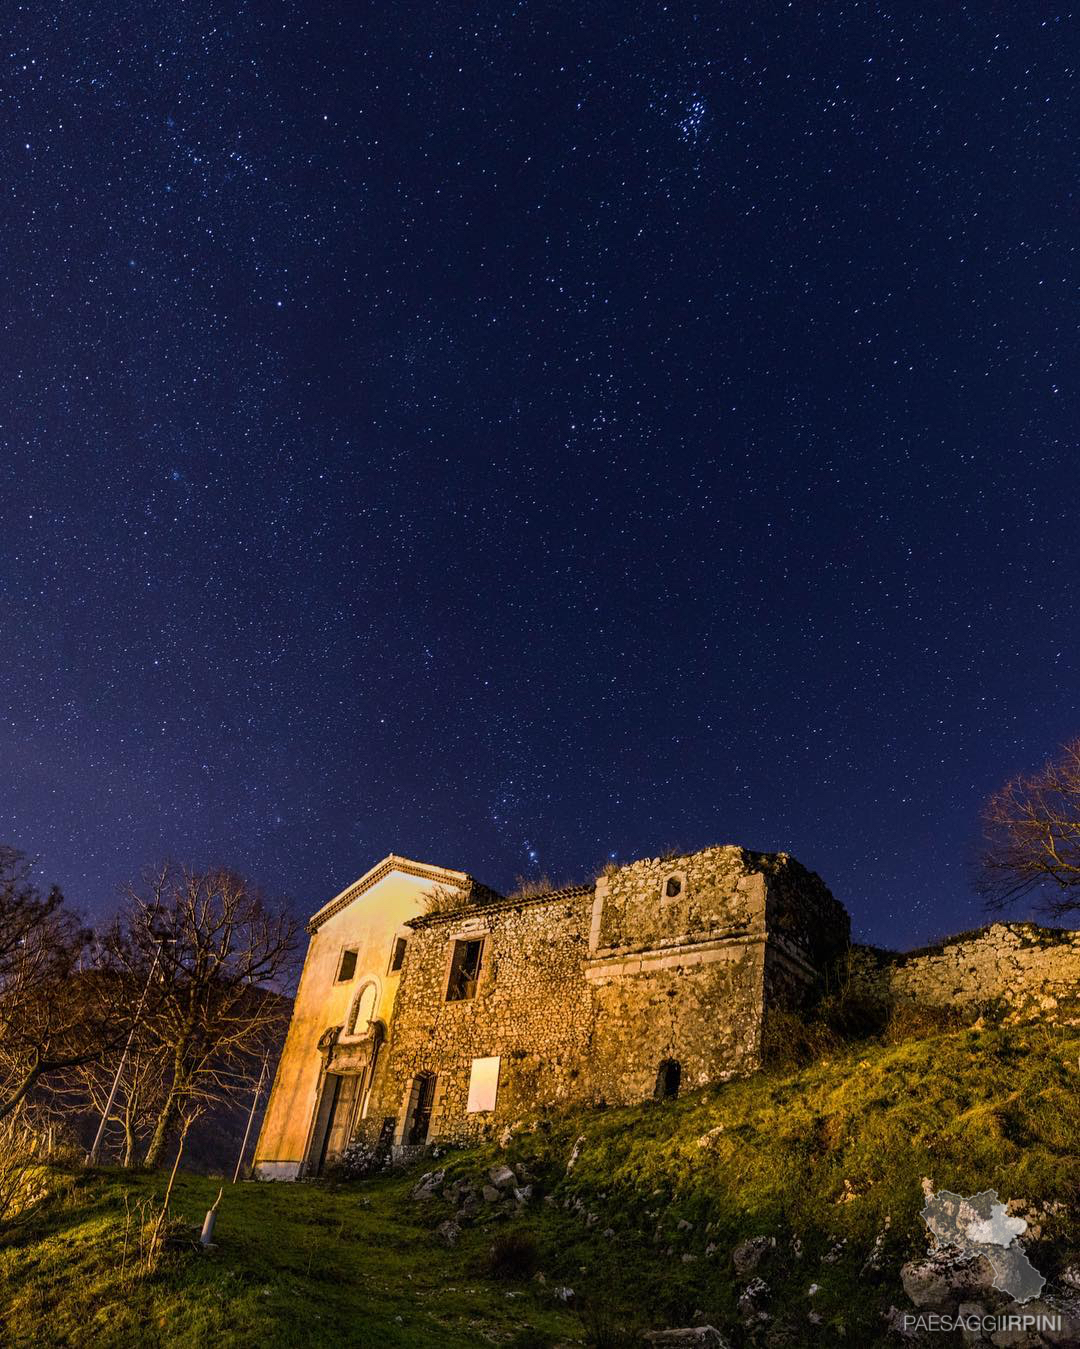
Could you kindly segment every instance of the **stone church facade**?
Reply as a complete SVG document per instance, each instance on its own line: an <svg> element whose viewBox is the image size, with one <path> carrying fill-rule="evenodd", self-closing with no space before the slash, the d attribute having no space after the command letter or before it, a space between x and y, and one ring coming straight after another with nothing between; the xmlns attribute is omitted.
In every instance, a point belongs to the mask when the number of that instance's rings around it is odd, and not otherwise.
<svg viewBox="0 0 1080 1349"><path fill-rule="evenodd" d="M291 1023L258 1143L255 1173L267 1179L318 1174L355 1137L405 1155L427 1144L473 1142L519 1119L576 1104L632 1103L748 1073L760 1064L763 1025L770 1007L801 1004L849 944L849 917L818 877L785 854L762 854L729 846L610 867L593 882L528 897L501 897L466 874L391 855L315 914L308 925L311 938ZM439 911L428 911L435 891Z"/></svg>

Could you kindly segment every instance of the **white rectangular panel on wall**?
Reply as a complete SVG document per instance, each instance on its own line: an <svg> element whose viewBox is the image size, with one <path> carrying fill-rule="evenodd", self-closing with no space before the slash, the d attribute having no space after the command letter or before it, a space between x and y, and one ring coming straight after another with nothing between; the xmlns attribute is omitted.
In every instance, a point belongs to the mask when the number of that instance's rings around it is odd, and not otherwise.
<svg viewBox="0 0 1080 1349"><path fill-rule="evenodd" d="M471 1113L494 1110L496 1101L500 1066L500 1056L473 1058L472 1064L467 1105L467 1113Z"/></svg>

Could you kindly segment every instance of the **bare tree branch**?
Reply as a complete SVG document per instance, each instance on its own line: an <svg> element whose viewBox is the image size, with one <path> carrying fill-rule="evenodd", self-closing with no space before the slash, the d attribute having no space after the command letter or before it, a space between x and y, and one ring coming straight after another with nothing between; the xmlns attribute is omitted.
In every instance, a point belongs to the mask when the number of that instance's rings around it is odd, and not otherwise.
<svg viewBox="0 0 1080 1349"><path fill-rule="evenodd" d="M250 1090L264 1051L282 1037L288 1006L277 990L290 975L297 946L298 925L282 906L271 907L244 878L222 867L201 872L167 865L149 876L143 886L128 891L123 918L111 941L117 963L134 974L148 971L158 951L159 964L138 1038L140 1049L166 1065L166 1086L155 1116L145 1160L150 1167L159 1164L168 1140L181 1119L213 1103L233 1099Z"/></svg>
<svg viewBox="0 0 1080 1349"><path fill-rule="evenodd" d="M1057 756L1035 773L1017 776L992 795L983 810L985 842L981 857L977 885L989 908L1000 910L1029 895L1035 896L1044 911L1057 918L1080 910L1080 738L1065 745Z"/></svg>

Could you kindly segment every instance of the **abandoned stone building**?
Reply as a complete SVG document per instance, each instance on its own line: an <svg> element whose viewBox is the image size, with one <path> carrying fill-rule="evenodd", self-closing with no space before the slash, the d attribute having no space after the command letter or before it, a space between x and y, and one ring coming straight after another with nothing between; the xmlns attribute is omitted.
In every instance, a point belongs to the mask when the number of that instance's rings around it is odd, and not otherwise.
<svg viewBox="0 0 1080 1349"><path fill-rule="evenodd" d="M526 897L501 897L466 874L390 855L317 912L309 922L310 942L292 1018L258 1143L255 1172L268 1179L317 1174L355 1137L406 1153L429 1142L468 1142L540 1110L584 1103L631 1103L747 1073L759 1065L763 1021L770 1006L799 1003L848 944L849 917L819 878L790 857L723 845L684 856L646 859L608 869L593 882Z"/></svg>

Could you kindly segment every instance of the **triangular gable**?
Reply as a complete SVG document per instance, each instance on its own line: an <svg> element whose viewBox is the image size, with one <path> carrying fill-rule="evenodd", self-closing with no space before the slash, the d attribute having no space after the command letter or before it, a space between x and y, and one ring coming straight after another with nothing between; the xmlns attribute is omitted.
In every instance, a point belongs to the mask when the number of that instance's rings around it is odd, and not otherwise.
<svg viewBox="0 0 1080 1349"><path fill-rule="evenodd" d="M391 853L356 881L346 888L314 914L307 923L307 931L312 934L324 923L390 874L397 872L468 891L475 883L471 877L465 873L402 857Z"/></svg>

